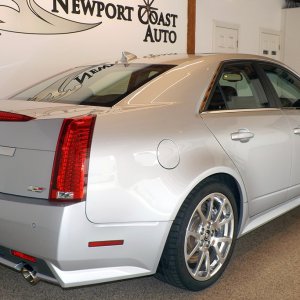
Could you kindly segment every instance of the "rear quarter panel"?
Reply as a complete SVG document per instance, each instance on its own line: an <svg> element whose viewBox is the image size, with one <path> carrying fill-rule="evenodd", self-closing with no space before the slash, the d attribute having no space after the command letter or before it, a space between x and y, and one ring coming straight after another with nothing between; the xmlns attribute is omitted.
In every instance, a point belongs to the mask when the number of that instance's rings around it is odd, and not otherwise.
<svg viewBox="0 0 300 300"><path fill-rule="evenodd" d="M198 113L201 101L217 66L204 64L201 68L193 66L187 67L181 73L182 81L176 72L177 80L173 87L170 87L170 77L166 88L158 82L151 84L151 88L145 87L130 99L125 99L118 108L97 117L92 145L89 170L86 210L87 218L94 223L111 223L165 221L173 220L184 200L193 188L202 180L215 173L229 173L242 185L240 177L233 164L214 137L207 128ZM157 158L159 142L166 139L174 142L178 148L179 156L179 163L177 167L172 169L167 169L161 166ZM154 93L152 85L157 85ZM134 102L135 106L129 104Z"/></svg>

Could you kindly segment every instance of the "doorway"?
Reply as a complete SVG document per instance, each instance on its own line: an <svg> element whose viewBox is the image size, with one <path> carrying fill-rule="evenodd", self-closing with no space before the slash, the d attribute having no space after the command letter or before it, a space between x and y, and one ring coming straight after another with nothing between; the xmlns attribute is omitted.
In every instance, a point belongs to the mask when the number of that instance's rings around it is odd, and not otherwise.
<svg viewBox="0 0 300 300"><path fill-rule="evenodd" d="M261 30L260 35L260 55L261 55L274 59L279 60L281 59L280 46L280 39L281 41L280 33L278 33L274 31Z"/></svg>
<svg viewBox="0 0 300 300"><path fill-rule="evenodd" d="M214 43L213 48L214 52L221 53L238 53L238 47L239 27L238 25L225 23L215 22L214 31Z"/></svg>

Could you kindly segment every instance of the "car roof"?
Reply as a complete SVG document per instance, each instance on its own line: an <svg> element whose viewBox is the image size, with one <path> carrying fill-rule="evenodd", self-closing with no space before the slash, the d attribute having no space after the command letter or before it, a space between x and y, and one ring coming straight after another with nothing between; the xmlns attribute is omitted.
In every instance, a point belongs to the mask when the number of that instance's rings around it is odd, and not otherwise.
<svg viewBox="0 0 300 300"><path fill-rule="evenodd" d="M190 54L175 54L168 54L154 55L145 56L142 58L138 58L129 62L134 63L157 64L167 64L178 65L191 62L192 61L204 60L217 63L219 62L231 60L260 60L281 63L275 60L263 56L247 54L238 54L216 53L209 53L189 55Z"/></svg>

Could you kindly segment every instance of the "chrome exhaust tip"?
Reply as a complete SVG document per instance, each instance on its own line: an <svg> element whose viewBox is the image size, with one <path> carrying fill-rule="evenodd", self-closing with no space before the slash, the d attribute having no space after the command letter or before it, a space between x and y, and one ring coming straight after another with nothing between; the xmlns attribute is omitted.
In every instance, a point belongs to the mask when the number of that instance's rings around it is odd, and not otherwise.
<svg viewBox="0 0 300 300"><path fill-rule="evenodd" d="M37 276L37 272L29 265L25 264L21 269L21 273L25 280L32 285L36 285L39 281L40 280Z"/></svg>

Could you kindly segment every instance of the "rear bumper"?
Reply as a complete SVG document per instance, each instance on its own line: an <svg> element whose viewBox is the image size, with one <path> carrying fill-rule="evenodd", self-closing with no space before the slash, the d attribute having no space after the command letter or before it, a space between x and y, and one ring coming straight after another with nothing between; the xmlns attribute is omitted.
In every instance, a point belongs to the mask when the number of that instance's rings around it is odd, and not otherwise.
<svg viewBox="0 0 300 300"><path fill-rule="evenodd" d="M70 205L49 203L48 201L21 198L4 195L0 195L0 246L19 251L35 257L46 265L50 271L50 275L44 268L36 265L38 276L45 280L58 283L63 287L70 287L104 282L154 274L155 272L172 222L157 222L113 224L93 224L86 218L84 202ZM0 249L0 263L18 269L17 265L23 261L12 256L7 252L2 254ZM124 240L124 244L120 246L99 247L89 248L88 243L92 241L107 241L110 240ZM34 267L34 263L24 261Z"/></svg>

